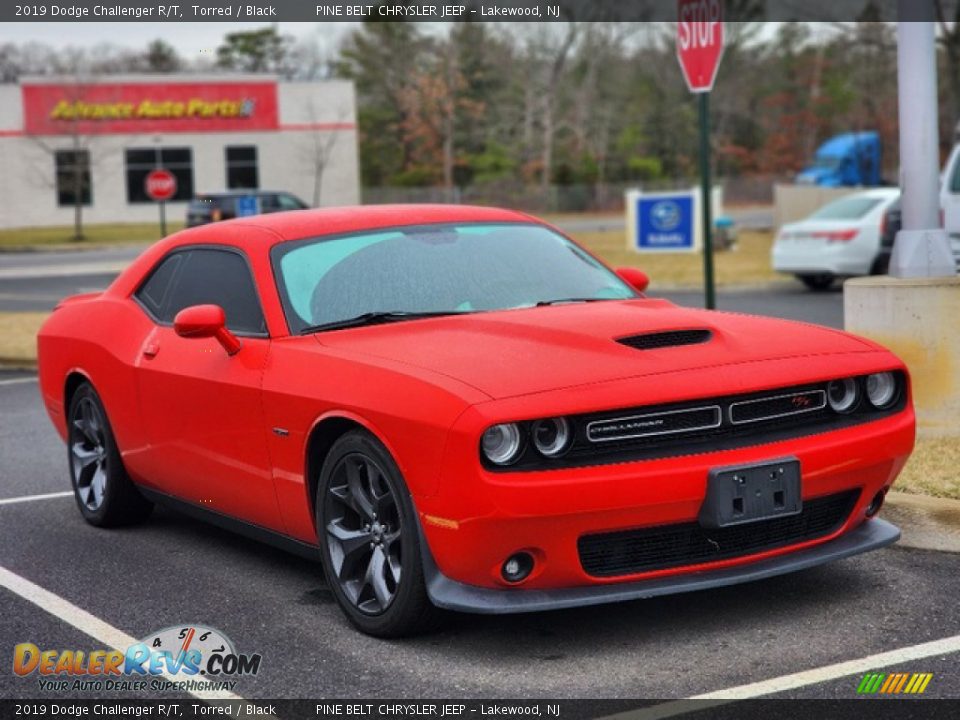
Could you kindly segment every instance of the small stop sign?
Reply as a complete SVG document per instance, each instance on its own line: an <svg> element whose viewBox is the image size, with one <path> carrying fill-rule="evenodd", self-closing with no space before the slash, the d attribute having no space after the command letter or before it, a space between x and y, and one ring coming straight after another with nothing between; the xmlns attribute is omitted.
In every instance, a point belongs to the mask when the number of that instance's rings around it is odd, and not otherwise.
<svg viewBox="0 0 960 720"><path fill-rule="evenodd" d="M177 182L175 176L167 170L163 169L157 169L150 172L145 179L145 191L148 197L153 200L159 202L167 201L174 197L177 191Z"/></svg>
<svg viewBox="0 0 960 720"><path fill-rule="evenodd" d="M723 52L724 42L724 32L722 0L678 0L677 49L677 56L686 81L691 92L698 93L711 92Z"/></svg>

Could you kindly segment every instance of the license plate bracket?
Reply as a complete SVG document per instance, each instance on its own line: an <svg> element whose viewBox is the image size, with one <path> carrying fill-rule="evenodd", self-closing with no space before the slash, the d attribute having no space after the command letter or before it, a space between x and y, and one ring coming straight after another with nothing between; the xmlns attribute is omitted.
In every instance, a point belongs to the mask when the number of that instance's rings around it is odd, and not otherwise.
<svg viewBox="0 0 960 720"><path fill-rule="evenodd" d="M799 514L802 508L800 461L793 456L764 463L716 468L711 470L708 477L707 492L698 517L700 525L707 528L718 528L757 522L773 518Z"/></svg>

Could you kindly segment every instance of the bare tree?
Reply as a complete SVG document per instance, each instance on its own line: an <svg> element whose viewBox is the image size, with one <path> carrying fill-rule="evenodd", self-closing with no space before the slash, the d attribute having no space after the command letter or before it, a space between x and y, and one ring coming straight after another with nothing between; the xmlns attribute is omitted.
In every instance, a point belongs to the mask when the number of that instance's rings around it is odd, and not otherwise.
<svg viewBox="0 0 960 720"><path fill-rule="evenodd" d="M533 67L533 76L530 80L539 103L539 114L541 134L541 190L546 197L552 178L554 149L561 82L570 56L580 33L580 24L572 22L562 24L562 30L558 35L553 28L561 24L547 24L535 26L537 32L528 40L527 51Z"/></svg>
<svg viewBox="0 0 960 720"><path fill-rule="evenodd" d="M334 150L339 140L341 133L335 128L327 130L322 130L318 127L319 121L319 115L314 100L309 100L307 107L308 115L312 129L305 149L304 158L308 163L313 175L313 184L312 207L321 207L324 176L333 156ZM348 121L350 113L349 109L345 107L339 111L333 124L338 125Z"/></svg>
<svg viewBox="0 0 960 720"><path fill-rule="evenodd" d="M942 0L933 0L940 30L938 41L944 49L945 56L951 116L954 122L960 120L960 3L954 3L953 23L948 22L945 5L950 5Z"/></svg>
<svg viewBox="0 0 960 720"><path fill-rule="evenodd" d="M72 198L73 216L73 227L72 242L85 240L83 214L87 199L91 197L91 180L94 168L110 156L111 150L101 145L94 153L92 147L96 133L90 131L89 122L85 117L84 104L89 102L95 74L90 69L85 55L79 51L70 51L72 61L68 60L73 68L69 83L65 85L65 95L59 121L63 123L63 131L54 136L28 135L29 139L49 157L54 170L52 179L47 170L38 169L36 174L41 183L59 192L63 189ZM62 174L58 158L63 151L69 153L68 173ZM62 141L63 136L68 140L66 148Z"/></svg>

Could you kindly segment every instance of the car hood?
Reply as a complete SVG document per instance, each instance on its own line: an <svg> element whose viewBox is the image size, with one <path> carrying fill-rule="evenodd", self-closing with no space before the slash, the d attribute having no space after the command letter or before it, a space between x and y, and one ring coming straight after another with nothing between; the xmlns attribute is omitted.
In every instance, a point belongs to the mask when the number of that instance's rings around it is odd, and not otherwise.
<svg viewBox="0 0 960 720"><path fill-rule="evenodd" d="M467 384L496 399L653 374L744 363L776 358L874 350L870 343L845 333L820 326L755 316L682 308L663 300L639 299L633 300L560 305L424 319L320 333L315 336L322 345L369 358L377 357L438 373ZM710 338L697 344L640 349L621 343L618 339L682 330L707 330Z"/></svg>

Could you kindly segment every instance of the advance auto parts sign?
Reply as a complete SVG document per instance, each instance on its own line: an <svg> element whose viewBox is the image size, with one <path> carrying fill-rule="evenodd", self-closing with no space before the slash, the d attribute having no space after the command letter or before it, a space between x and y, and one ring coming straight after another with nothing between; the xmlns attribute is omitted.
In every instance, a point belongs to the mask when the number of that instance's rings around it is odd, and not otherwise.
<svg viewBox="0 0 960 720"><path fill-rule="evenodd" d="M192 83L100 84L23 84L22 89L25 133L29 135L169 133L184 132L223 132L277 129L278 125L277 91L275 82L209 83Z"/></svg>

